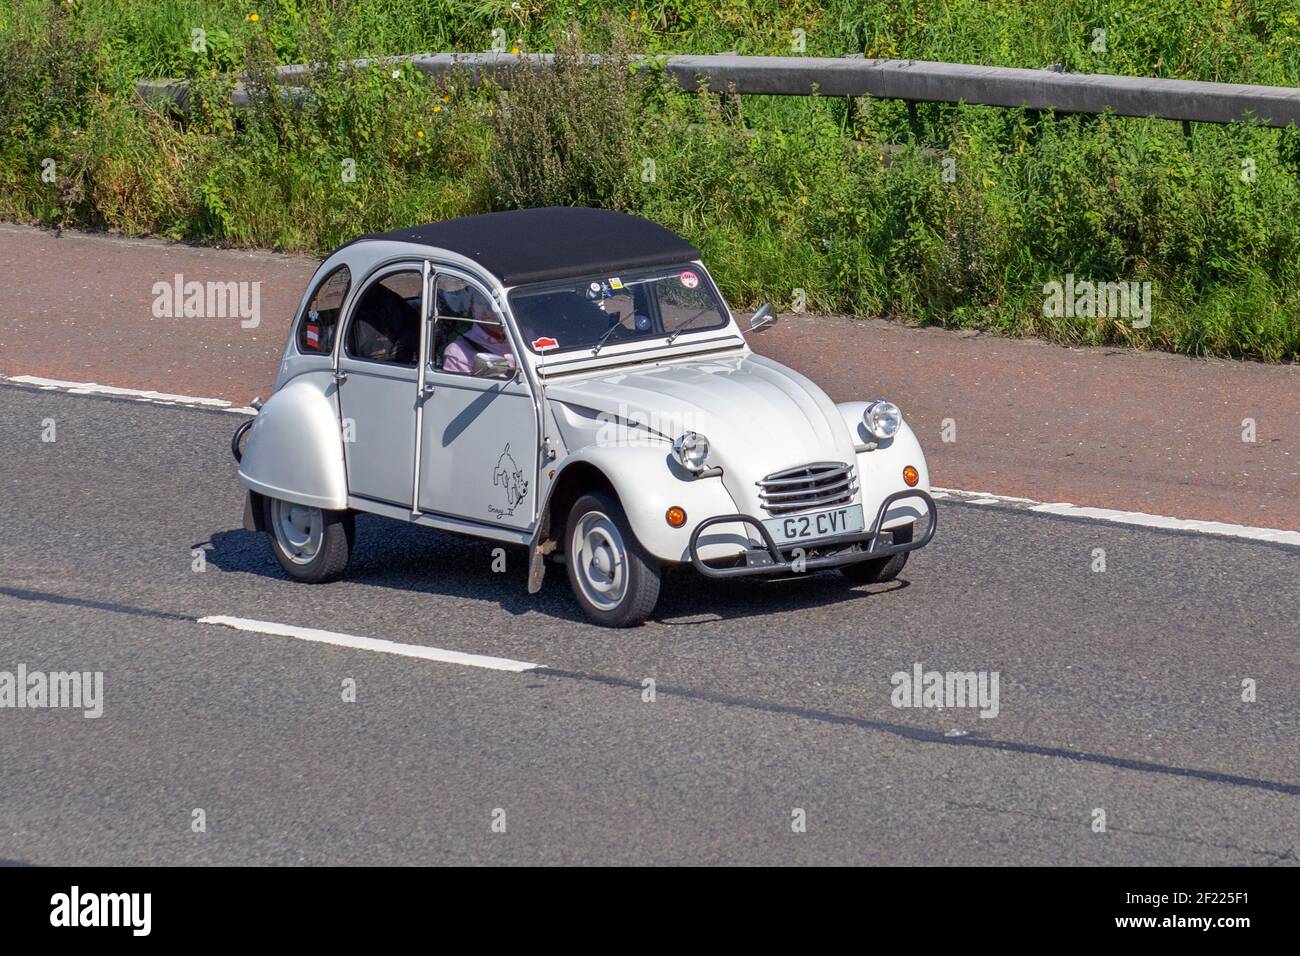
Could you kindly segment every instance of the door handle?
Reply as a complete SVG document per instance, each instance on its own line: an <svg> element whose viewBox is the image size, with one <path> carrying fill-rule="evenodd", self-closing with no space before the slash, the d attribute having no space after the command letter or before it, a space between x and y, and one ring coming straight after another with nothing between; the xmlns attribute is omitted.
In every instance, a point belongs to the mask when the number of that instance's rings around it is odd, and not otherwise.
<svg viewBox="0 0 1300 956"><path fill-rule="evenodd" d="M341 384L347 381L348 375L346 371L340 369L334 372L334 380L336 384Z"/></svg>
<svg viewBox="0 0 1300 956"><path fill-rule="evenodd" d="M435 385L431 383L424 383L422 390L422 397L426 399L432 396L435 392Z"/></svg>

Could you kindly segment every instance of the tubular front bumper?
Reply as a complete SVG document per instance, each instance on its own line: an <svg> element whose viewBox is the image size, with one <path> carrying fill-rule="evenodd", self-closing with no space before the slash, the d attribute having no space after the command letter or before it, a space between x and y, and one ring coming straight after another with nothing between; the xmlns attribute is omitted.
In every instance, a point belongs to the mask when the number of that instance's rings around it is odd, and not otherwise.
<svg viewBox="0 0 1300 956"><path fill-rule="evenodd" d="M715 516L702 521L692 533L689 544L691 561L697 571L706 576L718 578L760 575L772 575L821 570L879 558L924 547L933 538L937 525L937 511L934 500L926 491L908 489L890 494L882 502L869 532L812 541L786 544L784 553L760 519L751 516L738 514ZM745 564L733 567L710 567L699 557L698 542L701 535L710 525L740 523L757 528L764 547L744 552ZM927 518L924 532L907 542L893 542L881 528L888 508L898 500L920 498L927 507ZM834 549L835 553L789 560L785 555L796 549L819 551Z"/></svg>

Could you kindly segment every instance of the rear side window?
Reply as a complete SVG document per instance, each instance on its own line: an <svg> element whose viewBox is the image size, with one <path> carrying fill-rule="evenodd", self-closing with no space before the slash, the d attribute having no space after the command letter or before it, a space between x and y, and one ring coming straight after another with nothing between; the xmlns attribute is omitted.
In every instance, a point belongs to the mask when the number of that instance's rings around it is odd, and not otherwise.
<svg viewBox="0 0 1300 956"><path fill-rule="evenodd" d="M329 274L316 288L299 325L297 343L299 351L305 354L331 354L339 320L341 307L350 286L350 270L345 266L340 266Z"/></svg>
<svg viewBox="0 0 1300 956"><path fill-rule="evenodd" d="M369 285L364 289L352 311L346 346L348 356L371 361L414 367L419 347L422 275L419 270L394 272Z"/></svg>

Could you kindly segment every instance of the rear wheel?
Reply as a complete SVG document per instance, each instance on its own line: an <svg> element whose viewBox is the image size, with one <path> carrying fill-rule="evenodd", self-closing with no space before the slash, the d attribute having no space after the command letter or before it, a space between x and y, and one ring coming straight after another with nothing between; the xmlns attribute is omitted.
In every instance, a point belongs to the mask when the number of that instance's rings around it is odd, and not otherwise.
<svg viewBox="0 0 1300 956"><path fill-rule="evenodd" d="M593 622L606 627L629 627L643 623L654 610L660 588L661 570L657 562L645 552L636 539L617 500L606 494L595 493L581 496L571 509L566 526L566 565L571 588L580 606Z"/></svg>
<svg viewBox="0 0 1300 956"><path fill-rule="evenodd" d="M860 584L881 583L893 580L899 575L905 566L910 552L905 551L882 558L869 560L841 566L839 570L852 583L856 585ZM898 543L911 542L913 535L913 526L909 525L893 529L893 542Z"/></svg>
<svg viewBox="0 0 1300 956"><path fill-rule="evenodd" d="M275 556L286 573L295 580L310 583L321 583L338 577L345 569L349 560L355 534L354 516L349 512L329 511L271 498L265 498L265 523Z"/></svg>

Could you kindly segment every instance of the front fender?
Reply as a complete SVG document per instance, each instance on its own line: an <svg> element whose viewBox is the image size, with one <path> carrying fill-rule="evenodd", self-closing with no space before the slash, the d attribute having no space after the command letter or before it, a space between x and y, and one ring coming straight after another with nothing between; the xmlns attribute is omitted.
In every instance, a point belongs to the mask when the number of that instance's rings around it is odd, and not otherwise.
<svg viewBox="0 0 1300 956"><path fill-rule="evenodd" d="M673 457L668 444L648 443L637 447L591 445L579 450L565 460L564 469L579 461L588 462L604 474L613 486L635 535L645 550L662 562L689 562L689 541L696 525L709 517L738 513L738 508L719 477L693 478ZM711 526L701 538L700 553L705 560L734 556L749 546L749 537L741 524ZM666 511L673 506L681 507L687 513L687 522L680 528L672 528L665 519Z"/></svg>
<svg viewBox="0 0 1300 956"><path fill-rule="evenodd" d="M291 380L264 403L247 435L238 473L240 483L249 490L274 498L328 510L344 510L347 506L347 484L340 425L333 396L334 383L331 372L323 370L301 375Z"/></svg>
<svg viewBox="0 0 1300 956"><path fill-rule="evenodd" d="M905 420L894 438L881 442L869 434L862 418L868 402L843 402L837 405L854 440L865 515L868 522L872 520L880 504L890 494L908 489L902 474L905 466L911 465L918 469L919 477L916 488L928 493L930 489L927 463L919 442ZM919 498L901 500L890 507L882 523L882 528L888 529L913 522L927 514L927 506ZM868 451L863 449L874 443L876 447Z"/></svg>

